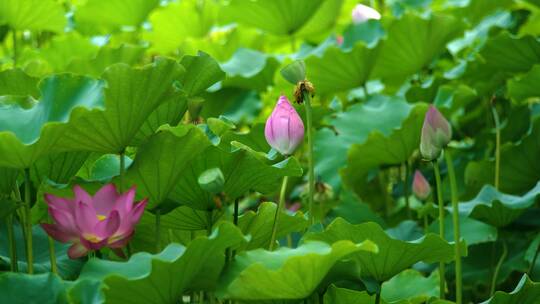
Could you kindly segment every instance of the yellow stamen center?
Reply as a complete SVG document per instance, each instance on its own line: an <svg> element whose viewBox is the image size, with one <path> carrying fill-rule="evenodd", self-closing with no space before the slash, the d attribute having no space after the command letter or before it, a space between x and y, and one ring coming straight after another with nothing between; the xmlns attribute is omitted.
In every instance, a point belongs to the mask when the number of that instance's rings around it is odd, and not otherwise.
<svg viewBox="0 0 540 304"><path fill-rule="evenodd" d="M108 217L104 215L97 214L97 217L99 221L102 221L106 219Z"/></svg>
<svg viewBox="0 0 540 304"><path fill-rule="evenodd" d="M98 243L103 240L101 238L94 234L88 233L87 234L83 234L83 237L88 241L92 243Z"/></svg>

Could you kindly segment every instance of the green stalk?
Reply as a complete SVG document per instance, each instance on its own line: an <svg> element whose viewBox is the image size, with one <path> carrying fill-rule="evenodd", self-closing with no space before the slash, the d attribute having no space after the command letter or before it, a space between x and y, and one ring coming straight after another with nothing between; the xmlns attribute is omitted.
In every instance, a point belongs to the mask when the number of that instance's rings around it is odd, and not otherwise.
<svg viewBox="0 0 540 304"><path fill-rule="evenodd" d="M161 250L161 242L160 231L161 213L160 209L158 209L156 210L155 219L155 247L156 253L159 253Z"/></svg>
<svg viewBox="0 0 540 304"><path fill-rule="evenodd" d="M17 34L15 29L13 29L12 32L13 53L13 68L15 68L17 64L18 56L18 49L17 38Z"/></svg>
<svg viewBox="0 0 540 304"><path fill-rule="evenodd" d="M434 159L433 164L435 174L437 193L437 200L439 207L439 236L443 239L445 239L444 214L444 204L442 196L442 185L439 166L437 161ZM445 265L442 261L439 264L440 289L440 299L445 299Z"/></svg>
<svg viewBox="0 0 540 304"><path fill-rule="evenodd" d="M494 183L495 187L498 191L499 188L500 174L500 152L501 140L500 125L500 121L499 116L494 105L491 107L495 124L496 132L496 140L495 161L495 178Z"/></svg>
<svg viewBox="0 0 540 304"><path fill-rule="evenodd" d="M409 166L408 162L405 162L405 169L404 188L404 193L405 197L406 209L408 219L412 219L409 196L409 174L410 174L409 170Z"/></svg>
<svg viewBox="0 0 540 304"><path fill-rule="evenodd" d="M212 210L208 210L207 213L207 234L209 237L212 233L213 223L213 214Z"/></svg>
<svg viewBox="0 0 540 304"><path fill-rule="evenodd" d="M448 174L450 181L451 194L452 210L453 230L454 236L455 262L456 286L456 304L462 304L462 275L460 242L461 236L460 238L459 215L458 200L457 185L454 167L451 155L452 154L445 150L445 156L448 170Z"/></svg>
<svg viewBox="0 0 540 304"><path fill-rule="evenodd" d="M13 226L13 214L10 214L7 218L6 222L9 245L10 259L11 271L16 272L18 272L18 260L17 256L16 243Z"/></svg>
<svg viewBox="0 0 540 304"><path fill-rule="evenodd" d="M308 197L309 209L309 221L310 225L314 225L314 216L313 212L314 198L314 187L315 183L314 166L313 152L312 119L312 113L311 102L309 92L304 92L303 97L306 113L307 127L308 153L308 189L309 193Z"/></svg>
<svg viewBox="0 0 540 304"><path fill-rule="evenodd" d="M376 294L375 300L375 304L380 304L381 298L381 290L379 290Z"/></svg>
<svg viewBox="0 0 540 304"><path fill-rule="evenodd" d="M32 234L32 228L31 205L31 195L30 191L31 191L30 173L29 169L24 169L25 191L25 199L24 206L25 214L26 236L27 234L26 241L27 265L28 273L33 275L33 257Z"/></svg>
<svg viewBox="0 0 540 304"><path fill-rule="evenodd" d="M58 270L56 261L56 257L54 244L54 240L49 236L48 237L48 243L50 259L51 268L51 272L55 274L58 274Z"/></svg>
<svg viewBox="0 0 540 304"><path fill-rule="evenodd" d="M496 288L497 283L497 279L500 269L501 268L503 263L507 256L508 252L508 250L506 242L503 241L503 252L499 260L495 269L491 284L490 296L491 295L492 297L494 293Z"/></svg>
<svg viewBox="0 0 540 304"><path fill-rule="evenodd" d="M120 192L123 191L123 181L125 173L125 152L121 152L119 155L120 160L119 177L119 188Z"/></svg>
<svg viewBox="0 0 540 304"><path fill-rule="evenodd" d="M279 201L276 211L272 228L271 241L270 239L269 250L272 251L273 249L275 244L277 231L278 222L280 217L281 211L283 209L285 198L288 180L288 176L284 176L280 192Z"/></svg>
<svg viewBox="0 0 540 304"><path fill-rule="evenodd" d="M537 247L537 248L531 264L528 269L527 274L530 278L533 270L537 260L540 250L540 246Z"/></svg>

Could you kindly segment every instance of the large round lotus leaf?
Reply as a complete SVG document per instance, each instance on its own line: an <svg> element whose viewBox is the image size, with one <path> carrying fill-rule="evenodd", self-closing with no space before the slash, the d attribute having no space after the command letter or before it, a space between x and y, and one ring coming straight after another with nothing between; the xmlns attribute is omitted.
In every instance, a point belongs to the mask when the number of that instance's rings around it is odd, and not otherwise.
<svg viewBox="0 0 540 304"><path fill-rule="evenodd" d="M30 97L5 96L0 98L0 155L4 155L0 159L0 166L16 168L26 168L33 164L40 156L50 153L56 149L59 140L65 138L67 129L72 129L65 123L70 119L72 110L83 107L90 109L103 107L103 82L95 79L68 74L52 75L42 80L39 85L41 96L39 102L35 101ZM83 150L81 146L73 145L73 147Z"/></svg>
<svg viewBox="0 0 540 304"><path fill-rule="evenodd" d="M379 282L383 282L418 262L422 261L427 263L442 262L448 262L454 260L454 245L447 242L442 239L437 235L431 233L419 239L407 242L391 238L378 224L369 222L357 225L353 225L340 218L336 218L323 232L315 233L308 233L302 238L306 241L310 241L314 240L326 242L330 244L342 240L351 240L354 242L361 242L365 240L370 240L377 244L379 250L379 254L367 252L357 252L350 257L361 266L362 277L374 279ZM461 254L466 255L466 246L463 246L464 250Z"/></svg>

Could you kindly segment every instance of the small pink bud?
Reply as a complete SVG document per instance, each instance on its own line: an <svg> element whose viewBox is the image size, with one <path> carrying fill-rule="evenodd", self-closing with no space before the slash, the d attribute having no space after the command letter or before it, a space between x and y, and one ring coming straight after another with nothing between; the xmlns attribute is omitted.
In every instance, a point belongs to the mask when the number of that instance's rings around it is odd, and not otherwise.
<svg viewBox="0 0 540 304"><path fill-rule="evenodd" d="M339 34L336 38L336 44L339 46L343 45L344 39L344 37L340 35Z"/></svg>
<svg viewBox="0 0 540 304"><path fill-rule="evenodd" d="M283 155L291 155L302 142L304 135L304 126L302 121L295 109L290 103L286 97L281 95L272 113L266 122L265 129L265 137L270 146Z"/></svg>
<svg viewBox="0 0 540 304"><path fill-rule="evenodd" d="M450 124L438 110L433 106L431 104L426 114L422 129L420 147L420 151L424 159L429 160L434 160L438 158L442 150L450 141L452 136L452 132Z"/></svg>
<svg viewBox="0 0 540 304"><path fill-rule="evenodd" d="M379 20L381 17L380 13L376 10L368 6L361 4L357 4L352 11L352 17L353 23L357 24L365 22L371 19Z"/></svg>
<svg viewBox="0 0 540 304"><path fill-rule="evenodd" d="M427 199L429 196L431 192L431 188L428 182L419 170L415 170L414 178L412 186L412 190L414 194L418 199L423 200Z"/></svg>

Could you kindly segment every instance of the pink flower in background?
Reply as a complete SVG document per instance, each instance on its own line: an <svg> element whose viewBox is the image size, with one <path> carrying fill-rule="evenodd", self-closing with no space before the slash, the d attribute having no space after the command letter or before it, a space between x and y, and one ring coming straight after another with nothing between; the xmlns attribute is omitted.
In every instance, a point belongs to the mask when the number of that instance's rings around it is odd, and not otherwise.
<svg viewBox="0 0 540 304"><path fill-rule="evenodd" d="M78 185L73 188L75 199L68 199L55 196L51 194L45 194L45 199L49 208L49 212L55 223L51 224L40 224L51 237L60 242L73 244L68 251L69 257L73 259L85 256L89 250L98 250L104 247L109 247L118 255L123 256L121 249L127 244L134 232L134 227L141 217L147 203L146 199L138 203L134 204L135 192L135 187L122 194L118 193L114 184L108 184L99 189L93 197Z"/></svg>
<svg viewBox="0 0 540 304"><path fill-rule="evenodd" d="M442 150L450 141L452 136L452 132L450 124L438 110L431 104L426 114L422 129L421 136L420 151L424 159L429 160L433 160L438 158Z"/></svg>
<svg viewBox="0 0 540 304"><path fill-rule="evenodd" d="M361 4L357 4L352 11L352 17L353 23L357 24L365 22L371 19L374 19L379 20L381 17L380 13L376 10L368 6Z"/></svg>
<svg viewBox="0 0 540 304"><path fill-rule="evenodd" d="M295 109L290 103L286 97L281 95L272 113L266 122L265 129L265 137L270 146L285 156L291 155L302 142L304 135L304 126L302 121Z"/></svg>
<svg viewBox="0 0 540 304"><path fill-rule="evenodd" d="M423 200L427 199L429 196L431 192L431 188L428 181L425 178L419 170L416 170L414 176L412 187L412 190L414 194L418 199Z"/></svg>

